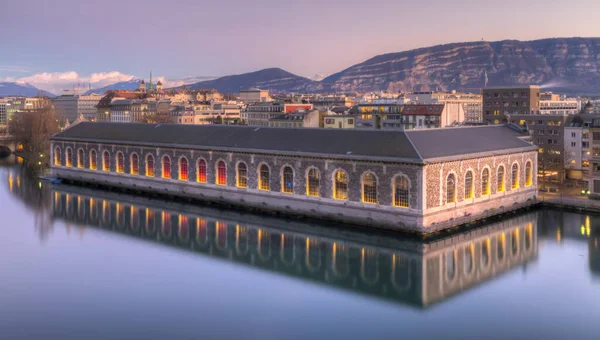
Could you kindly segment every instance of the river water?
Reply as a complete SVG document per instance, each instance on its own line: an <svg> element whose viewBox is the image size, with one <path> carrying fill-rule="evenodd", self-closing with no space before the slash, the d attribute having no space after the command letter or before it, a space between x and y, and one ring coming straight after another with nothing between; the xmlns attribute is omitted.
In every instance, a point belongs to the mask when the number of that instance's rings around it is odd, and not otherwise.
<svg viewBox="0 0 600 340"><path fill-rule="evenodd" d="M380 339L412 338L439 339L600 339L600 217L543 210L523 214L479 228L422 241L398 235L263 216L192 204L38 181L16 158L0 160L0 339Z"/></svg>

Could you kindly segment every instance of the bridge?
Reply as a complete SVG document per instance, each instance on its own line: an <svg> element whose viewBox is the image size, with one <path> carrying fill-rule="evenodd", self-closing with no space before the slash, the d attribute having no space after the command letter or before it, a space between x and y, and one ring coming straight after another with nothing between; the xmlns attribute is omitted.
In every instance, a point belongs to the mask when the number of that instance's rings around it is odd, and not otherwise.
<svg viewBox="0 0 600 340"><path fill-rule="evenodd" d="M13 152L17 151L19 147L14 136L8 135L0 135L0 154L5 153L8 151Z"/></svg>

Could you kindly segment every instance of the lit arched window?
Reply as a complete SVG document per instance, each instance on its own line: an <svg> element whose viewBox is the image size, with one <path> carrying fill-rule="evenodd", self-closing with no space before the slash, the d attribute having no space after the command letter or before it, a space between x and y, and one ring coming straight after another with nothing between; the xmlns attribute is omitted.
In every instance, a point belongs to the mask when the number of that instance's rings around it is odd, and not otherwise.
<svg viewBox="0 0 600 340"><path fill-rule="evenodd" d="M518 189L519 187L519 171L518 166L515 162L512 167L511 177L512 185L512 189Z"/></svg>
<svg viewBox="0 0 600 340"><path fill-rule="evenodd" d="M77 154L77 167L80 168L84 168L84 153L83 149L79 148Z"/></svg>
<svg viewBox="0 0 600 340"><path fill-rule="evenodd" d="M467 199L472 199L474 195L473 176L473 175L472 171L467 171L467 172L465 176L465 189L464 198Z"/></svg>
<svg viewBox="0 0 600 340"><path fill-rule="evenodd" d="M216 184L219 185L226 185L227 183L227 168L225 163L223 160L219 160L217 164L217 169Z"/></svg>
<svg viewBox="0 0 600 340"><path fill-rule="evenodd" d="M471 274L473 270L474 266L474 247L472 244L464 248L464 269L467 274Z"/></svg>
<svg viewBox="0 0 600 340"><path fill-rule="evenodd" d="M497 258L500 262L501 261L504 259L505 247L505 234L503 233L498 237L497 242Z"/></svg>
<svg viewBox="0 0 600 340"><path fill-rule="evenodd" d="M169 179L171 179L171 167L170 158L167 156L163 156L161 164L162 164L162 178Z"/></svg>
<svg viewBox="0 0 600 340"><path fill-rule="evenodd" d="M342 170L337 170L334 175L334 198L338 200L348 200L348 177L346 172Z"/></svg>
<svg viewBox="0 0 600 340"><path fill-rule="evenodd" d="M130 174L134 175L138 175L139 173L139 158L137 154L136 153L132 153L130 157Z"/></svg>
<svg viewBox="0 0 600 340"><path fill-rule="evenodd" d="M446 255L446 270L447 280L451 280L450 281L454 279L456 274L456 255L454 251L449 251Z"/></svg>
<svg viewBox="0 0 600 340"><path fill-rule="evenodd" d="M490 245L490 240L488 239L482 243L481 254L481 262L483 266L483 267L487 267L490 262L490 250L491 252Z"/></svg>
<svg viewBox="0 0 600 340"><path fill-rule="evenodd" d="M186 181L187 181L189 177L188 170L188 162L187 158L183 157L182 156L179 160L179 180Z"/></svg>
<svg viewBox="0 0 600 340"><path fill-rule="evenodd" d="M525 186L528 187L532 185L533 181L532 165L531 161L527 161L525 168L526 175L526 179Z"/></svg>
<svg viewBox="0 0 600 340"><path fill-rule="evenodd" d="M97 154L95 150L91 150L89 155L90 159L89 162L91 171L92 170L97 170Z"/></svg>
<svg viewBox="0 0 600 340"><path fill-rule="evenodd" d="M122 152L117 152L117 161L116 172L121 173L125 172L124 171L124 156Z"/></svg>
<svg viewBox="0 0 600 340"><path fill-rule="evenodd" d="M481 196L485 196L490 194L490 176L489 169L485 168L482 173L481 183L482 187L481 190Z"/></svg>
<svg viewBox="0 0 600 340"><path fill-rule="evenodd" d="M505 190L505 178L504 171L505 173L504 165L503 167L502 165L498 167L497 174L497 192L504 192Z"/></svg>
<svg viewBox="0 0 600 340"><path fill-rule="evenodd" d="M456 200L456 184L455 175L453 174L449 174L447 178L446 189L446 203L454 203Z"/></svg>
<svg viewBox="0 0 600 340"><path fill-rule="evenodd" d="M287 193L293 193L294 185L294 174L293 169L289 166L285 166L282 171L282 192Z"/></svg>
<svg viewBox="0 0 600 340"><path fill-rule="evenodd" d="M109 152L105 150L103 153L102 161L102 165L103 171L110 171L110 156Z"/></svg>
<svg viewBox="0 0 600 340"><path fill-rule="evenodd" d="M203 159L198 159L197 164L197 182L202 183L206 183L207 179L207 168L206 161Z"/></svg>
<svg viewBox="0 0 600 340"><path fill-rule="evenodd" d="M270 189L270 171L269 167L265 164L262 164L259 169L259 189L269 191Z"/></svg>
<svg viewBox="0 0 600 340"><path fill-rule="evenodd" d="M312 168L308 171L307 176L307 194L308 196L319 197L320 195L320 175L318 169L314 168Z"/></svg>
<svg viewBox="0 0 600 340"><path fill-rule="evenodd" d="M59 147L57 145L54 150L54 165L59 166L61 165L61 151Z"/></svg>
<svg viewBox="0 0 600 340"><path fill-rule="evenodd" d="M363 203L377 204L377 178L372 174L368 173L363 175L362 179L363 193Z"/></svg>
<svg viewBox="0 0 600 340"><path fill-rule="evenodd" d="M67 148L66 151L66 156L65 163L66 161L66 166L71 167L72 167L72 159L73 157L72 150L71 148Z"/></svg>
<svg viewBox="0 0 600 340"><path fill-rule="evenodd" d="M147 178L148 177L153 177L155 176L154 171L154 158L152 155L148 154L146 157L146 165L145 170Z"/></svg>
<svg viewBox="0 0 600 340"><path fill-rule="evenodd" d="M236 186L242 188L247 188L247 166L244 162L240 162L237 166L237 175Z"/></svg>
<svg viewBox="0 0 600 340"><path fill-rule="evenodd" d="M408 208L409 206L409 191L410 187L408 178L404 176L396 176L394 180L394 203L393 201L394 206Z"/></svg>

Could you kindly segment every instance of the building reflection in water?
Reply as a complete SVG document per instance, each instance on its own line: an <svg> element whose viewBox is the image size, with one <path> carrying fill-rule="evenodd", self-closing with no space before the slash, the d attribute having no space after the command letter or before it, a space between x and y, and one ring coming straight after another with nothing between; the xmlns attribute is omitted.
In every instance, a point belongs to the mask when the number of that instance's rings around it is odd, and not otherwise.
<svg viewBox="0 0 600 340"><path fill-rule="evenodd" d="M53 217L71 223L104 229L155 242L271 271L420 307L426 307L534 260L538 252L537 229L537 213L530 213L481 228L425 242L350 230L342 231L310 224L166 201L62 185L52 190Z"/></svg>

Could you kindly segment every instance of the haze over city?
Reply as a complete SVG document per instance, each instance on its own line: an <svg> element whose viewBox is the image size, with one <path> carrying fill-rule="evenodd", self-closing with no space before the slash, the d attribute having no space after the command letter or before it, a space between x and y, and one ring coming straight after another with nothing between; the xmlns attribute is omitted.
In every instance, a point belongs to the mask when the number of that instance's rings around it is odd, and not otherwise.
<svg viewBox="0 0 600 340"><path fill-rule="evenodd" d="M600 36L600 22L584 19L584 13L597 13L600 9L600 3L592 0L577 1L578 7L586 10L577 15L565 15L565 8L573 4L565 1L507 1L493 4L462 0L451 2L434 0L393 2L377 0L371 1L310 1L295 2L273 1L139 1L55 1L3 0L3 13L26 13L26 21L19 15L6 15L0 23L2 46L9 47L0 57L0 81L15 81L26 82L55 93L78 82L98 87L133 77L147 78L150 71L168 87L197 81L207 78L249 72L271 67L278 67L302 76L328 75L380 54L452 42L513 39L528 40L553 37Z"/></svg>

